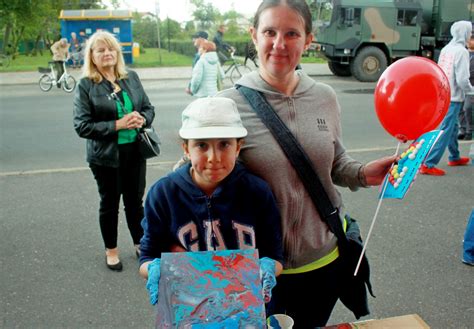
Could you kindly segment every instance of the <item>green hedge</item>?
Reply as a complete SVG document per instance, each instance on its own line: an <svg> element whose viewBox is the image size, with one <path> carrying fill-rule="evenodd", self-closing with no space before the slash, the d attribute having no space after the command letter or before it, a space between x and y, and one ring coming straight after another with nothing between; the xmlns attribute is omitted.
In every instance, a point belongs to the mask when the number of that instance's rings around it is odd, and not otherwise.
<svg viewBox="0 0 474 329"><path fill-rule="evenodd" d="M194 56L196 50L192 42L188 41L176 40L171 40L169 44L171 52L176 52L182 54L186 56ZM246 45L250 42L250 39L243 40L225 40L225 42L236 48L235 56L245 56L245 49ZM168 42L164 40L161 44L161 49L168 49Z"/></svg>

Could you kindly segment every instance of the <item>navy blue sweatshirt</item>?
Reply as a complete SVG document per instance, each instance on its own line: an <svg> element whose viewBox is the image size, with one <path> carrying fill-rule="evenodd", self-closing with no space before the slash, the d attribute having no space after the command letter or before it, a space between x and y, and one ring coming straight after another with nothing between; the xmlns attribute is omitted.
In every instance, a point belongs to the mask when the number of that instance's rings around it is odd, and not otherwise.
<svg viewBox="0 0 474 329"><path fill-rule="evenodd" d="M161 252L169 252L172 245L178 245L189 251L203 251L212 250L259 249L259 257L269 257L280 262L283 261L280 215L273 195L267 183L249 172L239 163L230 174L209 197L197 187L190 176L190 163L160 179L149 190L145 204L145 216L142 222L145 234L141 240L141 250L140 263L162 257Z"/></svg>

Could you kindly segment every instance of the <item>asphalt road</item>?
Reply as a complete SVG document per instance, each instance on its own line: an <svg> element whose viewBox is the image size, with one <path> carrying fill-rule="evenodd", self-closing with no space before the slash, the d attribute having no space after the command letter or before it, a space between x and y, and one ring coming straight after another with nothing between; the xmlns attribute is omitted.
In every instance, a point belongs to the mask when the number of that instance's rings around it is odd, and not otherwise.
<svg viewBox="0 0 474 329"><path fill-rule="evenodd" d="M1 243L0 266L0 328L152 328L154 321L154 310L148 303L144 282L137 274L137 262L124 218L120 221L119 238L124 271L117 274L106 269L97 219L98 199L95 183L86 165L84 141L77 137L72 128L72 95L59 90L42 93L37 86L3 86L0 92L0 239ZM449 173L444 177L419 176L404 200L384 200L368 248L372 271L372 281L377 298L369 301L373 313L364 319L386 317L417 313L433 328L474 328L474 269L460 262L462 238L467 218L473 206L473 167L448 168L444 157L440 166ZM373 84L326 76L316 78L332 85L337 91L342 109L342 123L346 147L352 156L362 162L395 152L396 141L381 128L373 109ZM186 80L169 81L147 81L144 86L157 109L157 118L154 125L161 135L163 142L163 155L148 162L147 186L166 173L181 153L177 134L181 110L193 99L183 92ZM368 229L377 205L377 189L363 189L355 193L341 189L347 207L359 221L364 234ZM331 324L355 320L350 312L338 304L330 320ZM461 143L462 154L467 154L471 143ZM310 299L319 296L304 296Z"/></svg>

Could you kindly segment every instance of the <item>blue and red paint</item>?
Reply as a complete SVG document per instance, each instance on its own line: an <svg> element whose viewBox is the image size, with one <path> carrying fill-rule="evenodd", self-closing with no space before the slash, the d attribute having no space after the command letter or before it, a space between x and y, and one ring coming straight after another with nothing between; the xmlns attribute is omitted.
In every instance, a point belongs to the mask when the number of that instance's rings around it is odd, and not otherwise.
<svg viewBox="0 0 474 329"><path fill-rule="evenodd" d="M265 328L265 320L264 303L259 272L258 250L226 250L222 251L167 253L163 253L161 263L161 277L159 285L159 297L157 309L157 328L191 328L195 329L240 328L244 327L253 328Z"/></svg>

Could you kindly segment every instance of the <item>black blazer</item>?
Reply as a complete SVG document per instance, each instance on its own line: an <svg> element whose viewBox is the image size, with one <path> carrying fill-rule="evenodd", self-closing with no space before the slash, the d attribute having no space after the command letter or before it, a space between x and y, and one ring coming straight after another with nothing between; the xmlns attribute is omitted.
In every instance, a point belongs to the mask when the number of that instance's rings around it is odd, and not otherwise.
<svg viewBox="0 0 474 329"><path fill-rule="evenodd" d="M87 155L87 160L89 163L103 166L115 167L119 167L118 142L118 133L115 129L115 121L118 119L117 114L116 102L110 95L112 91L109 82L104 80L100 83L95 83L88 78L82 78L76 88L74 100L74 113L73 120L74 128L80 137L87 139L86 149ZM146 125L150 126L153 121L155 115L154 108L151 104L145 92L138 76L135 71L128 71L128 78L119 81L120 87L127 92L133 104L133 110L139 112L146 120Z"/></svg>

